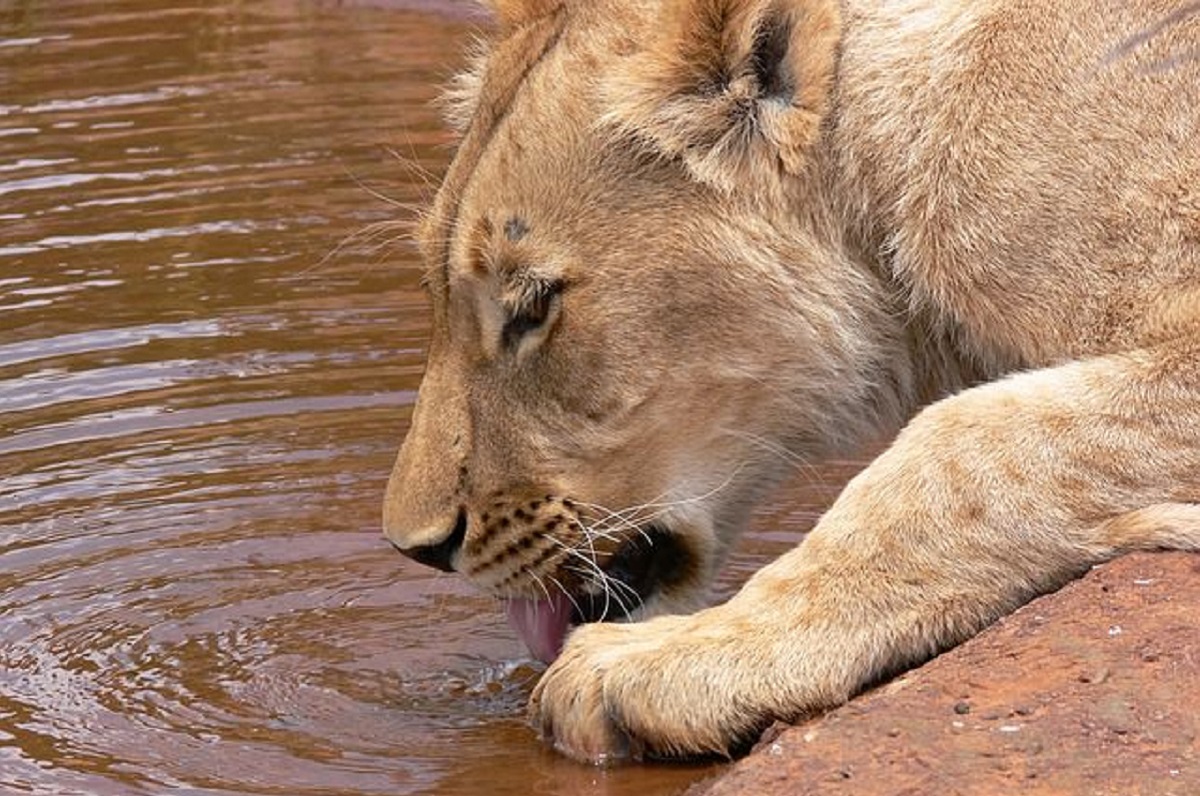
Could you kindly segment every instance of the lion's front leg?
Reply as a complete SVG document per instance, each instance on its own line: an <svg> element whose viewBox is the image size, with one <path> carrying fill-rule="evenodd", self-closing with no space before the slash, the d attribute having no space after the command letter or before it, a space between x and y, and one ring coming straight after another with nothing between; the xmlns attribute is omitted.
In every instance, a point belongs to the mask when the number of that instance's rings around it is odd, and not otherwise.
<svg viewBox="0 0 1200 796"><path fill-rule="evenodd" d="M840 703L878 679L915 664L969 637L1006 612L1080 574L1089 566L1126 550L1162 547L1200 548L1200 343L1188 340L1126 355L1106 357L1025 374L963 393L923 411L880 458L854 480L801 546L758 572L729 603L686 617L664 617L635 625L586 627L577 632L535 691L531 709L536 723L563 753L592 761L624 756L726 753L774 719L792 719Z"/></svg>
<svg viewBox="0 0 1200 796"><path fill-rule="evenodd" d="M793 717L797 705L811 709L838 704L850 696L850 682L834 683L837 667L828 667L826 655L837 653L838 642L823 644L813 620L807 628L796 628L797 616L788 609L774 614L769 607L745 602L720 606L689 616L667 616L639 623L586 626L578 630L535 690L531 704L534 723L558 751L580 760L599 763L621 758L676 757L712 754L728 755L751 740L775 717Z"/></svg>

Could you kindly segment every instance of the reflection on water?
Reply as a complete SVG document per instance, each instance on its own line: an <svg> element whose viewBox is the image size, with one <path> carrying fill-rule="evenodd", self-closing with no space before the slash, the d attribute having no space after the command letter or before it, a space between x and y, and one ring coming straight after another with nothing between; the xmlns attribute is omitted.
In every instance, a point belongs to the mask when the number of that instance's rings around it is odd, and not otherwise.
<svg viewBox="0 0 1200 796"><path fill-rule="evenodd" d="M418 383L427 319L403 225L377 227L426 199L449 153L428 102L454 62L467 33L466 2L310 2L20 0L0 4L0 791L70 794L190 794L672 793L708 772L705 767L648 767L602 772L565 762L542 749L523 720L523 702L536 675L493 604L453 579L404 562L381 541L377 526L382 489ZM728 583L792 543L814 514L846 475L835 468L816 474L820 488L781 505L731 568Z"/></svg>

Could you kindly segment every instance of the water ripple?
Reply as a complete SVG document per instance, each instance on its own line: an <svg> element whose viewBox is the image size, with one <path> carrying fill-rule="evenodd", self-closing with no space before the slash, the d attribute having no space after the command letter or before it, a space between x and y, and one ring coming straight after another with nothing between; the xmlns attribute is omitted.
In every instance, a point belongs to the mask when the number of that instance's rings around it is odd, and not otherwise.
<svg viewBox="0 0 1200 796"><path fill-rule="evenodd" d="M61 357L103 350L113 350L141 346L157 340L188 339L222 336L229 333L219 322L212 320L191 320L174 323L151 323L125 328L100 328L0 345L0 368L55 357ZM10 280L19 285L29 280ZM5 287L2 280L0 287Z"/></svg>
<svg viewBox="0 0 1200 796"><path fill-rule="evenodd" d="M56 113L72 111L83 111L152 103L183 97L199 97L208 93L209 89L198 86L163 86L149 91L90 96L81 98L48 100L25 106L13 105L0 105L0 117L20 113L27 114ZM56 40L65 40L65 36Z"/></svg>
<svg viewBox="0 0 1200 796"><path fill-rule="evenodd" d="M417 392L429 330L429 313L417 283L423 267L407 245L365 252L337 246L367 223L403 216L396 206L422 204L446 162L449 141L430 105L467 32L445 14L465 15L474 3L426 0L309 3L298 0L58 0L7 5L0 15L0 259L0 792L100 796L180 793L189 796L359 796L363 794L668 793L695 776L685 771L665 784L644 770L595 777L542 751L524 720L524 705L535 674L495 603L450 576L407 563L380 537L380 499Z"/></svg>

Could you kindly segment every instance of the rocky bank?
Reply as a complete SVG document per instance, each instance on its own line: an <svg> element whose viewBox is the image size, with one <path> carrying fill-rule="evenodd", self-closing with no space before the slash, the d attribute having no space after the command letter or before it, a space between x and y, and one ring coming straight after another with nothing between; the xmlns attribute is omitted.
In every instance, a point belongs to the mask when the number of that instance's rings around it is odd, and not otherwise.
<svg viewBox="0 0 1200 796"><path fill-rule="evenodd" d="M1200 796L1200 554L1163 553L1130 555L1100 567L1056 593L1034 601L956 649L826 715L803 724L771 731L753 753L716 779L693 786L688 796L796 794L874 796L992 796L996 794L1099 796Z"/></svg>

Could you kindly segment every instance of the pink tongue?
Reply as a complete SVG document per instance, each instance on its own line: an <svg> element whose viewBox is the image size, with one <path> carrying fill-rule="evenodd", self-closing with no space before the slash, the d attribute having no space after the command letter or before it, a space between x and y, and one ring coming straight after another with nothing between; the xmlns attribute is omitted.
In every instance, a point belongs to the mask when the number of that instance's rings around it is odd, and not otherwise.
<svg viewBox="0 0 1200 796"><path fill-rule="evenodd" d="M534 657L549 664L557 657L562 648L569 626L572 613L572 604L564 593L559 592L546 599L533 600L525 599L511 599L506 606L508 619Z"/></svg>

